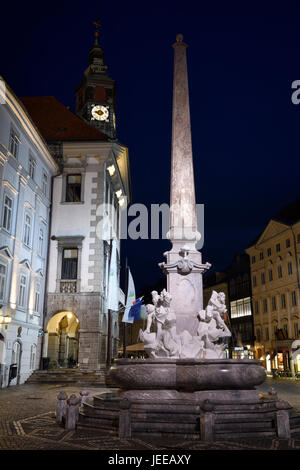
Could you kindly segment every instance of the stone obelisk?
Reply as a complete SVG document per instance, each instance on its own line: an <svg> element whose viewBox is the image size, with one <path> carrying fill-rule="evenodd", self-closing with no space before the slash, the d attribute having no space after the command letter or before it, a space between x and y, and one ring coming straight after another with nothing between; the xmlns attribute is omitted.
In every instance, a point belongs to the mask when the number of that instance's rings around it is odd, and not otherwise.
<svg viewBox="0 0 300 470"><path fill-rule="evenodd" d="M170 209L170 229L167 235L172 244L172 249L164 254L167 259L167 263L159 263L161 267L167 275L167 289L172 297L171 306L176 315L177 333L187 330L192 334L196 334L198 322L197 317L198 312L203 308L203 297L202 274L210 267L210 263L202 264L202 255L196 248L196 244L201 236L197 229L197 223L194 178L190 116L186 50L187 46L183 41L183 36L178 34L174 46L173 112L172 119L172 147L171 170Z"/></svg>

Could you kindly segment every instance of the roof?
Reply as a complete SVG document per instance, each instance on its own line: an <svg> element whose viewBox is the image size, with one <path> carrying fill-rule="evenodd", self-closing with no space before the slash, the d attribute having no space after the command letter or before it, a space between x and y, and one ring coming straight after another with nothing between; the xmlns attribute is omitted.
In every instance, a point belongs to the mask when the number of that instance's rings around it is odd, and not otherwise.
<svg viewBox="0 0 300 470"><path fill-rule="evenodd" d="M88 124L69 110L53 96L42 96L40 97L23 97L19 98L23 104L42 135L46 141L73 141L82 140L86 141L93 140L99 140L104 141L108 140L108 136Z"/></svg>

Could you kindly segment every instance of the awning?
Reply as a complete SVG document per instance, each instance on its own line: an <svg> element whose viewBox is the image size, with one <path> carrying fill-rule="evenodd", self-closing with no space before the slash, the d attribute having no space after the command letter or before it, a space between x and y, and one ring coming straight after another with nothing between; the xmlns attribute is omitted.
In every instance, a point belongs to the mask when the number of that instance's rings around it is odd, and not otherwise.
<svg viewBox="0 0 300 470"><path fill-rule="evenodd" d="M126 347L126 351L129 352L133 352L144 351L144 343L136 343L138 344L131 345ZM123 351L123 347L122 347L118 349L121 354Z"/></svg>

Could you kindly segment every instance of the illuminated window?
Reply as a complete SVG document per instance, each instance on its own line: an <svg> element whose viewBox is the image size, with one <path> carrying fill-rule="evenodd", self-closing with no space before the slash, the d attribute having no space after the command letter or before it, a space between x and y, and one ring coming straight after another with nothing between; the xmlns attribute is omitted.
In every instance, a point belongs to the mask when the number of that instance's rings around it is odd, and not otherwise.
<svg viewBox="0 0 300 470"><path fill-rule="evenodd" d="M251 315L251 301L249 296L248 298L246 298L235 301L230 302L231 319L232 318L242 317L246 316Z"/></svg>

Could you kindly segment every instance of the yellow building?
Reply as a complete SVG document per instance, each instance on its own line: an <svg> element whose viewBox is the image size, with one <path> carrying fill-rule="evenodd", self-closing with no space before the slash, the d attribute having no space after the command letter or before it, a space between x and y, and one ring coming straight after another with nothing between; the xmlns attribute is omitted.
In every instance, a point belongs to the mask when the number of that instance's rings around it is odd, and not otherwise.
<svg viewBox="0 0 300 470"><path fill-rule="evenodd" d="M299 268L300 256L300 199L286 207L270 220L265 229L246 251L250 257L252 288L252 297L254 317L254 328L256 357L261 359L268 372L276 368L281 375L300 374L300 343L299 339L300 315L300 272Z"/></svg>

